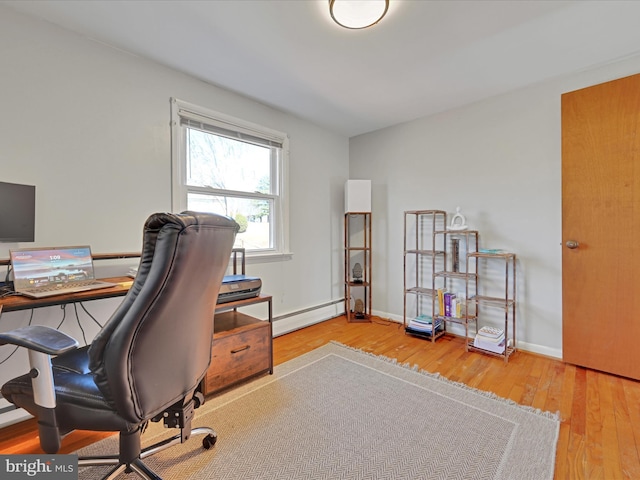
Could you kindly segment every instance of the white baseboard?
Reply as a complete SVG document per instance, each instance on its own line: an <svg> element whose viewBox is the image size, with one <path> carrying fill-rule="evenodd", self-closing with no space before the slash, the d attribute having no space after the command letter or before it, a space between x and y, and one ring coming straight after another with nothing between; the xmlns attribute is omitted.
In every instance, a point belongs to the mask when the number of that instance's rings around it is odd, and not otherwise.
<svg viewBox="0 0 640 480"><path fill-rule="evenodd" d="M32 415L23 409L16 409L13 405L4 398L0 398L0 420L0 429L10 425L32 418Z"/></svg>
<svg viewBox="0 0 640 480"><path fill-rule="evenodd" d="M538 354L557 359L562 361L562 349L553 348L536 344L529 343L527 342L517 341L517 348L520 350Z"/></svg>

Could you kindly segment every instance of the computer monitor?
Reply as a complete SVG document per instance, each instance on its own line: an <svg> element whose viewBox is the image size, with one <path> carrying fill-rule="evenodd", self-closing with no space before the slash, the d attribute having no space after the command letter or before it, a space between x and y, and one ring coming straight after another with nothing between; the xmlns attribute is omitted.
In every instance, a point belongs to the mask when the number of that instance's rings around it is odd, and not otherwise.
<svg viewBox="0 0 640 480"><path fill-rule="evenodd" d="M0 242L10 243L25 242L34 242L35 238L35 186L10 183L4 182L0 182Z"/></svg>

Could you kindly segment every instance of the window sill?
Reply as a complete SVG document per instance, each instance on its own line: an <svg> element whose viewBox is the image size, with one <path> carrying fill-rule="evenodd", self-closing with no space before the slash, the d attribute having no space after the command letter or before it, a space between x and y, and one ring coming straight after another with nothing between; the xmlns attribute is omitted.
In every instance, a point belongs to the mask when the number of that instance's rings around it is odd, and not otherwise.
<svg viewBox="0 0 640 480"><path fill-rule="evenodd" d="M247 253L245 261L247 265L248 264L271 263L276 262L287 261L292 260L294 254L291 252L274 252L272 253Z"/></svg>

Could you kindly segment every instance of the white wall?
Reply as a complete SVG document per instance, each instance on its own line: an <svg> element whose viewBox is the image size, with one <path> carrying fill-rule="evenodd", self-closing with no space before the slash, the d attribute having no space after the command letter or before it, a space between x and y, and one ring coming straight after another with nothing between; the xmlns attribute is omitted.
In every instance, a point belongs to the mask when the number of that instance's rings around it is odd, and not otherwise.
<svg viewBox="0 0 640 480"><path fill-rule="evenodd" d="M403 319L403 211L418 209L441 209L453 214L459 205L471 228L479 230L481 248L504 248L516 252L518 284L517 333L520 348L557 357L562 356L561 190L561 93L640 72L640 56L497 97L461 108L356 137L350 139L350 178L372 178L373 214L373 309L382 315Z"/></svg>
<svg viewBox="0 0 640 480"><path fill-rule="evenodd" d="M170 97L174 97L290 134L289 190L290 194L290 243L293 259L267 263L248 263L248 273L263 278L263 293L273 294L275 317L340 299L343 294L341 266L343 187L348 175L348 139L295 117L152 62L106 46L0 6L0 106L0 180L36 185L36 243L27 244L0 244L0 258L6 258L11 247L90 243L95 253L140 251L142 226L149 214L171 208ZM318 312L287 319L273 328L278 332L337 314L341 304ZM33 323L57 325L63 313L58 307L34 311ZM86 307L101 321L106 320L118 301L87 302ZM3 330L28 323L30 312L3 313L0 326ZM0 383L24 364L24 357L16 354L7 364L0 364ZM63 330L75 335L81 335L69 306ZM82 318L90 341L98 327ZM0 347L0 362L9 353L10 347ZM255 311L264 318L264 309ZM127 272L124 264L119 273Z"/></svg>

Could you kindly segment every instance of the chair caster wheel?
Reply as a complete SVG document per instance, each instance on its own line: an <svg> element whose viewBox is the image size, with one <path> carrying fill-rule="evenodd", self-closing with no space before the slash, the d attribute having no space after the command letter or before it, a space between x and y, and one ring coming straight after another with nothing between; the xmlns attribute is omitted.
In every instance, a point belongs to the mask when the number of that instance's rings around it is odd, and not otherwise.
<svg viewBox="0 0 640 480"><path fill-rule="evenodd" d="M217 440L217 436L212 434L209 434L204 437L202 441L202 444L205 449L209 449L214 446Z"/></svg>
<svg viewBox="0 0 640 480"><path fill-rule="evenodd" d="M205 403L205 399L203 394L200 392L196 392L193 397L194 404L194 408L196 409L200 407Z"/></svg>

